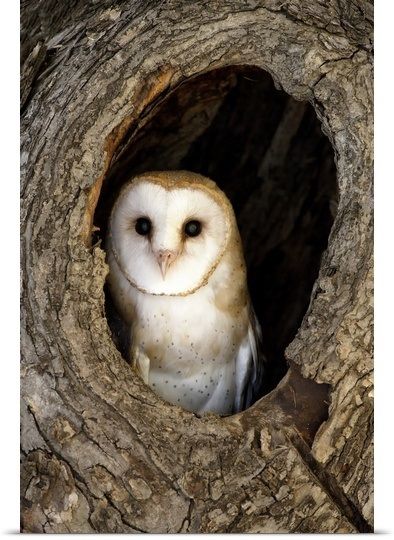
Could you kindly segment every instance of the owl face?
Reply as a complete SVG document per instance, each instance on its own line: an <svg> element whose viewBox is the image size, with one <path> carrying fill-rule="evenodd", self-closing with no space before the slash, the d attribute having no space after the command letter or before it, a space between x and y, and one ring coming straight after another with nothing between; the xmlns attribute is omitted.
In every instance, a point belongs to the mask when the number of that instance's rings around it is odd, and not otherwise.
<svg viewBox="0 0 394 540"><path fill-rule="evenodd" d="M221 204L221 197L225 198L224 194L213 184L220 196L211 188L196 182L182 182L182 175L177 182L166 182L160 179L144 175L136 178L124 187L111 213L110 228L111 246L119 267L127 279L140 290L156 295L184 295L193 292L206 283L218 264L225 250L228 241L230 225L229 216L229 204Z"/></svg>

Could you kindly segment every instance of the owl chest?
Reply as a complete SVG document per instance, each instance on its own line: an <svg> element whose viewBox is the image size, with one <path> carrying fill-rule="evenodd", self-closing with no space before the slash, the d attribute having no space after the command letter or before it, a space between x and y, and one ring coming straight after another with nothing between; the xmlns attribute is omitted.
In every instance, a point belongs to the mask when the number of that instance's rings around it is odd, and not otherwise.
<svg viewBox="0 0 394 540"><path fill-rule="evenodd" d="M150 359L149 384L166 400L192 410L203 410L210 402L209 409L220 413L230 412L234 400L235 388L234 378L235 370L235 358L241 337L240 322L216 308L209 295L200 294L187 297L164 297L136 298L135 311L136 315L133 325L133 346L138 346ZM218 406L213 405L217 400Z"/></svg>
<svg viewBox="0 0 394 540"><path fill-rule="evenodd" d="M133 325L133 342L142 348L150 358L152 367L159 369L159 365L168 370L182 365L190 371L208 361L219 364L224 362L236 347L232 336L236 323L231 317L216 308L207 295L200 294L187 297L159 297L139 298L135 306L135 317Z"/></svg>

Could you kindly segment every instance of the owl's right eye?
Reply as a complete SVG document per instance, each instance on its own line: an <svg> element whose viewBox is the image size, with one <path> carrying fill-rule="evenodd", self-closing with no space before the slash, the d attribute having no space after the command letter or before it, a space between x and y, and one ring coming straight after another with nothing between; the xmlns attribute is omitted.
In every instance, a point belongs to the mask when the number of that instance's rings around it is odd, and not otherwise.
<svg viewBox="0 0 394 540"><path fill-rule="evenodd" d="M150 233L152 226L152 224L149 218L143 217L139 217L141 218L138 218L135 224L135 229L138 234L144 236L148 235Z"/></svg>

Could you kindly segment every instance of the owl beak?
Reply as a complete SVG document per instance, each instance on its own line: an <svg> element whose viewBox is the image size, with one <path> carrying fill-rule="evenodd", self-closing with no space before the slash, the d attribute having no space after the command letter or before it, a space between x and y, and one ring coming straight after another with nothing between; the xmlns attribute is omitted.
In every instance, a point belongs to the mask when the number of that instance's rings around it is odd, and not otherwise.
<svg viewBox="0 0 394 540"><path fill-rule="evenodd" d="M157 252L156 258L157 260L160 268L163 279L164 281L165 279L166 273L169 267L174 261L177 258L178 254L177 252L169 250L161 250Z"/></svg>

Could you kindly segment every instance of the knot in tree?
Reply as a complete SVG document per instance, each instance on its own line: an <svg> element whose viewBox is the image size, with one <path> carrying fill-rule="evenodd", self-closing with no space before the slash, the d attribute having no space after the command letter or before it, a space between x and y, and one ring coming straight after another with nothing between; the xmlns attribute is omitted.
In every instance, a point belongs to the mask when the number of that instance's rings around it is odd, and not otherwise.
<svg viewBox="0 0 394 540"><path fill-rule="evenodd" d="M22 353L22 531L27 532L146 532L150 533L289 532L368 532L372 530L372 206L372 5L366 0L317 3L289 1L208 3L171 0L164 2L44 2L22 5ZM129 365L127 334L106 284L108 269L105 242L110 214L121 188L133 177L147 171L187 170L211 178L228 197L237 220L247 268L249 292L263 333L264 377L251 406L233 415L197 414L163 400Z"/></svg>

